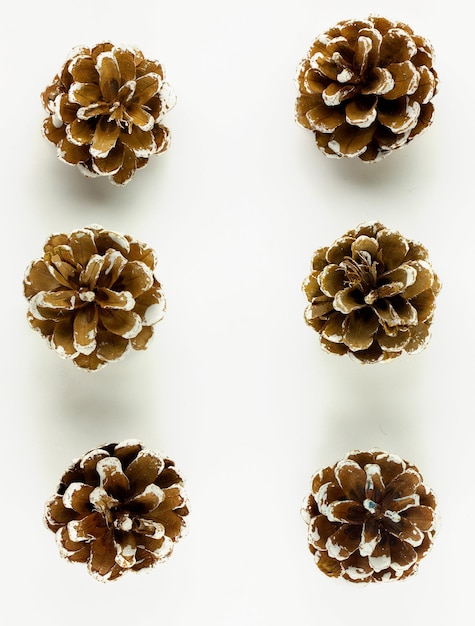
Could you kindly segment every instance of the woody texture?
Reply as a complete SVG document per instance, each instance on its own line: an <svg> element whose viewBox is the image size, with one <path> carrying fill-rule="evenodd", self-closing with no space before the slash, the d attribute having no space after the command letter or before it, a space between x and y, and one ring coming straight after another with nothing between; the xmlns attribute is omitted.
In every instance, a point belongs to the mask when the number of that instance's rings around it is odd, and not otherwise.
<svg viewBox="0 0 475 626"><path fill-rule="evenodd" d="M396 455L377 450L349 452L341 461L316 473L312 480L311 491L302 508L302 514L308 525L308 545L319 569L329 577L340 577L354 583L368 583L404 579L416 573L420 562L432 546L437 524L436 499L432 491L424 483L421 474L415 466Z"/></svg>
<svg viewBox="0 0 475 626"><path fill-rule="evenodd" d="M182 479L171 459L145 448L138 440L127 440L120 443L111 443L92 450L76 461L64 474L54 496L47 502L44 519L47 526L55 534L61 556L72 562L86 563L90 574L100 581L110 581L118 578L127 572L143 570L164 561L171 555L175 545L185 532L185 519L188 514L187 499Z"/></svg>
<svg viewBox="0 0 475 626"><path fill-rule="evenodd" d="M408 25L371 15L367 20L348 20L340 22L316 38L298 69L297 82L299 93L296 104L296 119L299 124L314 133L318 148L328 157L357 157L366 162L375 162L411 141L431 124L434 108L431 101L438 89L438 76L433 66L434 52L429 40L415 34Z"/></svg>
<svg viewBox="0 0 475 626"><path fill-rule="evenodd" d="M435 309L436 297L440 289L440 282L431 265L427 249L421 243L405 238L400 232L387 228L379 222L370 222L349 231L330 245L319 249L314 253L310 274L303 283L303 289L309 303L305 310L305 322L319 334L322 347L330 353L341 355L348 354L363 364L374 363L395 358L404 353L413 354L422 350L428 343Z"/></svg>
<svg viewBox="0 0 475 626"><path fill-rule="evenodd" d="M165 300L161 287L154 273L157 262L155 252L147 245L128 236L95 225L66 234L52 234L45 243L42 257L32 262L25 272L24 293L28 301L27 317L31 327L40 333L61 357L72 360L80 369L94 371L111 362L121 359L129 349L145 350L153 336L154 325L164 317Z"/></svg>
<svg viewBox="0 0 475 626"><path fill-rule="evenodd" d="M109 42L103 42L91 48L79 47L72 51L60 71L42 94L43 105L48 114L43 124L43 135L57 147L57 156L66 163L77 167L87 176L106 176L115 185L123 185L129 182L137 170L145 166L151 156L163 152L169 147L170 132L163 124L164 115L175 105L175 99L169 84L165 80L164 67L157 61L146 59L139 49L118 47Z"/></svg>

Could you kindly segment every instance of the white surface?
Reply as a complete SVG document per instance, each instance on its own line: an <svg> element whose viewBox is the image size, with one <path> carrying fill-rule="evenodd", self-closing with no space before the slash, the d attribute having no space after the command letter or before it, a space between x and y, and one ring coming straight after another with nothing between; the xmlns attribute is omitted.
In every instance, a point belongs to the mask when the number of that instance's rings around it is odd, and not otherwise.
<svg viewBox="0 0 475 626"><path fill-rule="evenodd" d="M132 2L88 0L78 3L53 0L48 3L8 3L2 40L1 165L4 222L2 250L2 495L3 581L1 610L12 624L46 623L48 617L71 624L149 619L172 626L268 626L326 623L357 626L381 618L385 625L431 623L436 616L451 621L455 610L465 624L472 606L474 543L471 535L474 517L473 480L473 290L473 82L468 82L466 67L473 55L471 40L464 32L465 2L440 3L394 2L239 1ZM315 149L312 136L293 122L295 68L316 35L341 19L366 16L376 8L380 14L406 22L434 43L441 82L433 127L411 144L376 165L327 159ZM25 266L40 255L45 238L53 231L67 231L93 223L130 234L155 247L168 306L150 349L88 375L57 356L27 325L21 285ZM192 509L188 532L169 561L144 575L127 575L115 583L102 584L59 557L53 535L42 526L43 507L70 461L98 444L135 436L172 456L185 476ZM424 353L369 367L322 352L315 333L303 323L304 297L299 287L308 271L312 252L362 222L374 218L425 244L443 283L430 344ZM417 464L439 498L442 527L433 549L411 581L363 587L326 578L312 562L299 509L314 470L339 460L349 449L375 446L394 452ZM179 100L166 119L173 135L170 151L153 159L126 188L115 188L104 179L92 181L59 161L39 131L44 114L38 97L74 46L107 40L137 46L163 63Z"/></svg>

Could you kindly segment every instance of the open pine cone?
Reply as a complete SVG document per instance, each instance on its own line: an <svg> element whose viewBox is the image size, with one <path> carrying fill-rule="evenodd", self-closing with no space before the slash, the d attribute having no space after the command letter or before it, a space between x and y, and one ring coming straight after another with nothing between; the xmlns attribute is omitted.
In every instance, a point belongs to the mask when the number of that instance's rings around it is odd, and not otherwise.
<svg viewBox="0 0 475 626"><path fill-rule="evenodd" d="M68 164L78 166L82 173L88 176L108 176L112 183L122 185L130 181L137 169L146 165L150 156L166 151L169 144L169 131L162 123L165 113L175 105L175 99L165 78L163 66L159 62L146 59L140 50L133 48L121 48L105 41L91 48L81 47L73 49L60 71L42 94L43 105L48 113L43 125L44 136L57 146L58 157Z"/></svg>
<svg viewBox="0 0 475 626"><path fill-rule="evenodd" d="M164 561L171 555L175 544L183 535L186 527L184 518L188 515L187 499L182 478L177 471L173 461L162 455L145 448L138 440L127 440L117 444L111 443L90 451L77 461L64 473L55 495L47 502L44 519L48 528L55 533L61 556L72 562L87 563L89 572L96 578L103 581L114 580L128 571L138 571Z"/></svg>
<svg viewBox="0 0 475 626"><path fill-rule="evenodd" d="M128 348L144 351L153 335L153 325L163 318L165 307L165 300L160 284L155 277L156 256L151 248L129 236L106 230L96 225L65 234L52 234L44 246L43 257L32 262L27 269L24 280L24 293L29 302L28 320L32 328L38 331L62 357L72 359L78 367L92 371L121 358Z"/></svg>
<svg viewBox="0 0 475 626"><path fill-rule="evenodd" d="M314 254L311 273L304 282L303 288L309 303L305 311L305 321L319 333L322 346L329 352L340 355L349 353L363 363L371 363L392 359L404 353L415 353L424 348L430 337L430 329L435 308L435 298L440 289L440 283L429 262L427 249L421 244L405 238L397 231L388 229L378 222L371 222L349 231L330 246L318 249Z"/></svg>
<svg viewBox="0 0 475 626"><path fill-rule="evenodd" d="M415 34L408 25L371 15L367 20L349 20L340 22L317 38L299 67L297 85L300 93L296 105L296 116L299 124L314 133L318 147L325 155L335 157L358 157L365 162L374 162L410 141L431 123L434 109L431 100L438 90L438 78L433 66L434 53L431 44L424 38Z"/></svg>
<svg viewBox="0 0 475 626"><path fill-rule="evenodd" d="M430 550L436 531L436 500L432 491L425 485L418 468L395 455L378 450L368 452L354 451L347 454L343 460L316 473L312 481L311 493L304 503L302 514L308 525L308 544L317 565L322 572L331 577L342 577L351 582L376 582L403 579L416 573L420 561Z"/></svg>

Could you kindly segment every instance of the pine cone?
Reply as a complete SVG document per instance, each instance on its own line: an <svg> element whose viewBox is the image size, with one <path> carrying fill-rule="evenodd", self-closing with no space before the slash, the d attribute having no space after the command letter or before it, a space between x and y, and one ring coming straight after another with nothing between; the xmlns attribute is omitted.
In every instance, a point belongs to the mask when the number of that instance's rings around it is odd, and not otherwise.
<svg viewBox="0 0 475 626"><path fill-rule="evenodd" d="M72 562L87 563L89 572L98 579L104 581L116 579L128 571L138 571L164 561L171 555L175 543L183 536L185 528L185 518L188 514L187 501L182 478L177 471L173 461L144 447L138 440L128 440L117 444L113 443L92 450L73 463L63 476L55 495L47 502L44 519L48 528L55 533L61 556Z"/></svg>
<svg viewBox="0 0 475 626"><path fill-rule="evenodd" d="M303 516L308 525L308 544L317 565L322 572L331 577L341 577L352 582L375 582L403 579L416 573L420 560L428 553L436 532L436 500L432 491L425 485L418 468L395 455L378 450L368 452L354 451L347 454L345 458L331 467L327 467L314 475L310 495L306 500L302 509Z"/></svg>
<svg viewBox="0 0 475 626"><path fill-rule="evenodd" d="M43 124L44 137L57 146L58 158L71 165L77 165L85 176L108 176L112 183L122 185L128 182L138 169L146 165L150 156L165 151L169 144L169 130L161 124L165 113L174 106L175 100L160 62L147 60L139 49L115 47L111 42L103 42L92 48L80 47L74 49L53 81L42 94L43 105L48 114Z"/></svg>
<svg viewBox="0 0 475 626"><path fill-rule="evenodd" d="M438 90L438 78L433 66L433 48L427 40L415 34L409 26L400 22L393 22L381 17L371 16L366 20L349 20L340 22L316 39L300 65L297 80L300 95L296 104L297 121L301 126L314 132L318 148L329 157L358 157L363 161L374 162L407 143L431 124L434 109L431 100Z"/></svg>
<svg viewBox="0 0 475 626"><path fill-rule="evenodd" d="M88 370L96 370L108 363L120 359L130 347L136 350L145 350L153 335L153 325L162 319L165 308L165 300L160 284L154 276L156 258L153 249L129 236L106 230L99 226L92 226L66 234L54 234L49 237L44 247L43 257L32 262L27 269L24 281L24 293L29 302L28 320L32 328L39 331L52 347L64 358L72 359L78 367Z"/></svg>
<svg viewBox="0 0 475 626"><path fill-rule="evenodd" d="M427 249L419 243L405 238L398 232L387 228L377 222L362 225L348 232L330 246L318 249L314 254L311 275L304 281L303 288L309 303L305 311L305 321L320 334L321 344L329 352L341 355L347 353L364 363L371 363L395 358L403 353L416 353L424 348L430 337L429 331L435 308L435 298L440 288L440 283L429 262Z"/></svg>

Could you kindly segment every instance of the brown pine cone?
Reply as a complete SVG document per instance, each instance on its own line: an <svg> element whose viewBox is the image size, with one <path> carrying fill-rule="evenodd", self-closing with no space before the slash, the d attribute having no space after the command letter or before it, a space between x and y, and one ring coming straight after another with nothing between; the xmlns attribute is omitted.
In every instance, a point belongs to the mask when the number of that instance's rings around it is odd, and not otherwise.
<svg viewBox="0 0 475 626"><path fill-rule="evenodd" d="M309 302L305 312L305 321L319 333L322 346L329 352L341 355L350 354L363 363L372 363L394 358L404 353L415 353L424 348L430 337L429 329L431 325L435 308L435 298L440 289L440 283L430 264L426 248L419 243L405 238L397 231L388 229L378 222L371 222L349 231L330 246L318 249L314 254L311 273L304 282L303 288Z"/></svg>
<svg viewBox="0 0 475 626"><path fill-rule="evenodd" d="M27 269L24 281L24 293L29 302L28 320L32 328L38 331L62 357L72 359L78 367L92 371L121 358L128 348L144 351L153 335L153 325L163 318L165 307L165 300L160 284L155 277L156 256L151 248L129 236L106 230L99 226L92 226L67 234L54 234L49 237L44 247L43 257L32 262Z"/></svg>
<svg viewBox="0 0 475 626"><path fill-rule="evenodd" d="M165 78L163 66L159 62L146 59L140 50L133 48L119 48L108 42L103 42L91 48L79 47L72 50L61 70L42 94L43 105L48 114L43 124L44 137L57 146L58 157L69 165L76 165L85 176L108 176L112 183L122 185L130 181L137 169L146 165L150 156L166 151L169 144L169 131L162 123L165 113L175 105L175 99Z"/></svg>
<svg viewBox="0 0 475 626"><path fill-rule="evenodd" d="M312 479L311 494L306 500L302 509L303 516L308 525L308 544L317 565L322 572L331 577L341 577L352 582L376 582L403 579L416 573L420 560L429 552L436 532L436 500L432 491L425 485L418 468L395 455L378 450L372 450L368 452L355 451L348 453L343 460L316 473Z"/></svg>
<svg viewBox="0 0 475 626"><path fill-rule="evenodd" d="M340 22L317 38L299 67L297 85L300 93L296 105L296 118L299 124L314 133L318 147L325 155L333 157L358 157L367 163L379 160L393 150L406 144L431 124L434 109L431 101L438 88L437 74L432 66L434 53L431 44L405 24L371 15L367 20L349 20Z"/></svg>
<svg viewBox="0 0 475 626"><path fill-rule="evenodd" d="M128 571L138 571L164 561L171 555L175 544L183 535L186 527L184 518L188 515L187 499L182 478L177 471L173 461L144 447L138 440L127 440L117 444L113 443L98 447L74 462L64 474L54 496L47 502L44 519L48 528L55 533L61 556L72 562L87 563L89 572L96 578L103 581L114 580Z"/></svg>

